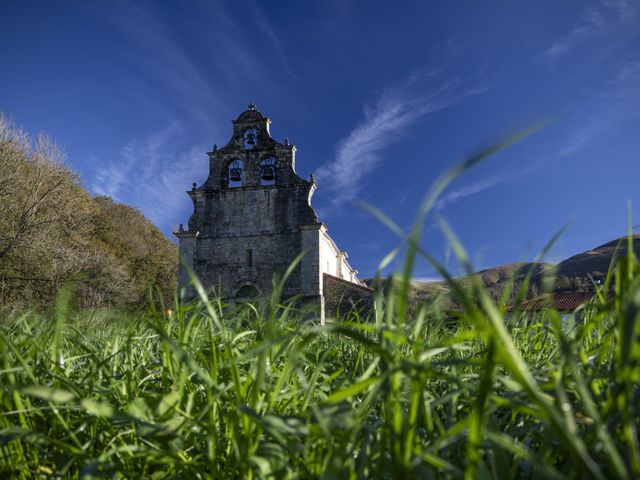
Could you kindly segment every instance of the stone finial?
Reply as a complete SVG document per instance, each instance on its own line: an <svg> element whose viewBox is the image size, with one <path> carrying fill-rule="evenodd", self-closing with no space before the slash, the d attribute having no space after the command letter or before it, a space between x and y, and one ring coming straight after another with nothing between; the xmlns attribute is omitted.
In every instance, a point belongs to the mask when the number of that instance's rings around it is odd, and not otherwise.
<svg viewBox="0 0 640 480"><path fill-rule="evenodd" d="M256 107L255 103L251 103L248 105L248 109L254 111L256 110Z"/></svg>
<svg viewBox="0 0 640 480"><path fill-rule="evenodd" d="M289 145L289 141L288 137L285 137L284 141L284 145L287 146Z"/></svg>
<svg viewBox="0 0 640 480"><path fill-rule="evenodd" d="M196 182L193 182L192 185L192 190L194 190L195 191L197 186Z"/></svg>
<svg viewBox="0 0 640 480"><path fill-rule="evenodd" d="M184 233L184 231L183 224L179 224L178 231L178 233Z"/></svg>
<svg viewBox="0 0 640 480"><path fill-rule="evenodd" d="M313 173L310 174L310 179L308 180L312 183L315 183L315 177Z"/></svg>
<svg viewBox="0 0 640 480"><path fill-rule="evenodd" d="M214 144L213 147L213 152L217 152L218 149L217 144Z"/></svg>

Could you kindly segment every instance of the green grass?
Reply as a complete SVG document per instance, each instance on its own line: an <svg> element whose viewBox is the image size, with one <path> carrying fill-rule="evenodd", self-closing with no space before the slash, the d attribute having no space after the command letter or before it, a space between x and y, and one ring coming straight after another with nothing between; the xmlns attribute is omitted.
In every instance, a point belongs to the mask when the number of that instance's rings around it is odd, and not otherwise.
<svg viewBox="0 0 640 480"><path fill-rule="evenodd" d="M63 291L54 318L32 314L5 318L0 328L0 471L4 478L62 477L181 478L461 478L631 478L640 476L637 427L640 409L639 366L640 267L632 256L618 261L614 298L603 295L580 311L579 321L562 326L558 313L507 313L486 300L479 285L474 292L461 291L467 306L454 326L445 322L436 302L422 308L415 319L403 318L398 306L402 285L379 300L375 318L365 319L352 314L350 322L304 323L292 304L280 304L276 296L260 309L251 306L231 311L215 299L180 305L171 315L152 311L134 316L109 312L69 312Z"/></svg>
<svg viewBox="0 0 640 480"><path fill-rule="evenodd" d="M406 242L407 257L399 280L376 297L376 311L369 319L352 312L342 320L321 325L279 298L279 283L271 299L258 306L230 309L218 300L207 298L201 286L199 302L177 303L172 314L161 310L135 314L112 312L69 311L70 291L62 290L54 315L6 314L0 323L0 478L418 478L640 478L638 428L640 409L640 267L633 255L618 258L598 296L569 323L553 310L535 314L505 309L509 292L495 305L477 281L463 290L420 244L420 231L437 195L456 175L445 175L426 197L414 227L408 234L375 209L369 209ZM455 324L446 320L436 300L409 314L408 290L415 260L422 256L439 270L464 308ZM446 224L441 223L462 265L471 270L466 254ZM463 169L496 150L489 149L468 160Z"/></svg>

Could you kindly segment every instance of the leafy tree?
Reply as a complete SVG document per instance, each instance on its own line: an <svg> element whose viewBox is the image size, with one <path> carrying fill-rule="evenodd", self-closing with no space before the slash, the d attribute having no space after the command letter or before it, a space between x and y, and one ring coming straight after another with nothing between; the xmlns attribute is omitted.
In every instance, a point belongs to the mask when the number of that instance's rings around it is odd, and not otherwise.
<svg viewBox="0 0 640 480"><path fill-rule="evenodd" d="M170 301L175 282L177 256L175 246L167 239L138 211L105 197L93 198L80 184L77 174L64 165L65 156L49 137L40 134L35 140L0 114L0 301L22 306L45 307L51 303L62 284L72 282L75 286L79 305L94 307L113 305L132 307L144 305L149 288L158 288L166 302Z"/></svg>

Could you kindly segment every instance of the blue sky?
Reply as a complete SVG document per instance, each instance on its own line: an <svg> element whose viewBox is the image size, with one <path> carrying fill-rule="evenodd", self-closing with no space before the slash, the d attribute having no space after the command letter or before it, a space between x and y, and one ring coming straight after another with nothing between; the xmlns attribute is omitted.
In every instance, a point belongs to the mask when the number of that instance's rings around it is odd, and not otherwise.
<svg viewBox="0 0 640 480"><path fill-rule="evenodd" d="M381 223L356 205L361 200L376 206L407 228L426 190L443 171L492 141L548 119L548 126L456 179L437 205L437 213L447 219L468 249L476 269L533 258L558 229L569 222L569 228L547 258L552 262L623 235L627 228L627 202L632 201L635 223L640 223L640 6L639 0L435 2L415 1L237 1L143 2L3 2L0 8L0 110L32 133L48 132L68 154L68 160L88 189L139 208L167 234L190 216L191 204L184 191L207 178L207 150L230 139L231 121L252 101L272 120L272 136L281 141L287 136L297 147L297 172L304 177L315 171L319 187L313 202L339 246L349 252L351 262L364 277L372 275L381 259L399 242ZM431 216L422 242L437 258L444 258L447 244ZM427 264L417 266L416 277L429 278L435 275Z"/></svg>

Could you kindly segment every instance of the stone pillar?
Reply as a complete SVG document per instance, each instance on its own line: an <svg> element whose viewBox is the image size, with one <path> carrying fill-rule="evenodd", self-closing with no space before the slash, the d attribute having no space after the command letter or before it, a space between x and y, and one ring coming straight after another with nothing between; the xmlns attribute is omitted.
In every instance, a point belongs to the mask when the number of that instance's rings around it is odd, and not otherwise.
<svg viewBox="0 0 640 480"><path fill-rule="evenodd" d="M199 232L185 231L181 229L173 233L179 240L179 257L178 280L178 291L180 292L184 287L185 291L185 299L191 299L195 297L195 291L190 284L190 277L194 272L194 260L196 240Z"/></svg>
<svg viewBox="0 0 640 480"><path fill-rule="evenodd" d="M301 234L301 250L305 253L301 260L300 268L301 272L301 293L310 301L314 301L318 303L321 323L324 323L324 307L323 284L322 272L320 266L320 236L322 231L325 227L321 224L312 224L300 226Z"/></svg>

